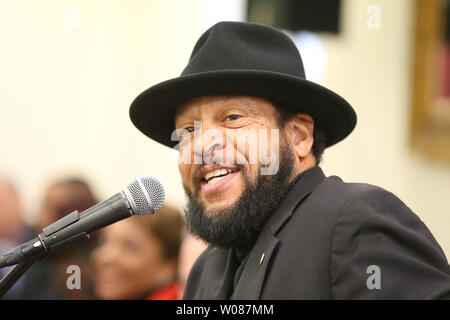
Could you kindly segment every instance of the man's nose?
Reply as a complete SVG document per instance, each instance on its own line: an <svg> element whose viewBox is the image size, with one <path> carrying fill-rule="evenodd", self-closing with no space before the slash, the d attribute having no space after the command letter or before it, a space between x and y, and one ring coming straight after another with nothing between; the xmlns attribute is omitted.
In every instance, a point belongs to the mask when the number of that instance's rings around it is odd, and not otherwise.
<svg viewBox="0 0 450 320"><path fill-rule="evenodd" d="M194 137L194 152L196 157L201 157L203 163L207 162L208 163L218 163L224 161L222 155L225 148L225 135L224 131L213 125L203 122L202 122L201 126L201 130L198 131L202 133Z"/></svg>

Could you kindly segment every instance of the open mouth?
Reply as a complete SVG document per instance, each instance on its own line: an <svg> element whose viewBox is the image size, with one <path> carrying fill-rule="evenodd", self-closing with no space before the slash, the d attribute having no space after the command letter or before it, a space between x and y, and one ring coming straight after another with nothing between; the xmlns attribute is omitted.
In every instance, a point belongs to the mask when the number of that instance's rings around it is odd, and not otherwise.
<svg viewBox="0 0 450 320"><path fill-rule="evenodd" d="M214 184L218 182L223 179L230 174L234 173L240 170L236 169L222 168L219 168L212 171L207 172L201 179L201 182L204 183L210 184Z"/></svg>
<svg viewBox="0 0 450 320"><path fill-rule="evenodd" d="M228 164L209 164L201 168L198 174L198 178L200 182L201 188L201 192L206 195L210 196L219 194L228 190L232 190L229 188L233 188L238 180L235 179L238 175L241 170L240 166Z"/></svg>

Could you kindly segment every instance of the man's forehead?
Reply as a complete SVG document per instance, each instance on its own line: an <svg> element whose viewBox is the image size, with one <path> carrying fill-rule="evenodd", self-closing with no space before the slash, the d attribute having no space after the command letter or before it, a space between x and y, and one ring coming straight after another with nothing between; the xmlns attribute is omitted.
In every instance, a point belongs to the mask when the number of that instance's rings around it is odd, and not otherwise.
<svg viewBox="0 0 450 320"><path fill-rule="evenodd" d="M175 118L179 117L204 106L218 106L227 107L240 106L245 107L249 109L256 109L261 108L265 106L269 106L273 107L272 102L266 99L258 97L248 96L224 95L218 95L214 96L206 96L194 98L186 101L179 106L176 111Z"/></svg>

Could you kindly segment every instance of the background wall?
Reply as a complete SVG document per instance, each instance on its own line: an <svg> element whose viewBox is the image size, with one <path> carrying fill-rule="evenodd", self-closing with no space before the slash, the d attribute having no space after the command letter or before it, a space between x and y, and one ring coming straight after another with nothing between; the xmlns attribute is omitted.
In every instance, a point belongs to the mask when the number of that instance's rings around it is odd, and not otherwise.
<svg viewBox="0 0 450 320"><path fill-rule="evenodd" d="M218 20L239 20L244 18L245 1L185 0L144 1L82 0L0 1L0 164L0 170L13 178L21 191L26 219L30 222L34 220L44 188L57 177L76 174L86 177L93 185L99 198L103 199L122 189L135 175L155 175L165 186L169 201L182 208L184 196L176 163L176 153L148 139L132 126L128 113L129 104L143 90L156 83L177 76L184 67L196 40L205 29ZM418 214L431 230L446 253L450 257L450 165L431 161L411 153L408 148L408 132L410 100L413 0L347 0L343 2L342 32L339 36L321 35L328 57L326 75L322 83L348 99L358 113L358 123L355 132L347 139L326 151L323 166L326 175L340 175L345 181L366 182L379 185L395 193ZM367 8L375 3L382 11L380 29L367 29Z"/></svg>

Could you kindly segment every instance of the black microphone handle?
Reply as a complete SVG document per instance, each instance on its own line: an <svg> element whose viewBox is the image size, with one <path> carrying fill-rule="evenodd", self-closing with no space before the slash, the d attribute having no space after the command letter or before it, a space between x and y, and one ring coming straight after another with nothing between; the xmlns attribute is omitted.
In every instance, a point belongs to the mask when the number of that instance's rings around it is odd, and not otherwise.
<svg viewBox="0 0 450 320"><path fill-rule="evenodd" d="M83 233L87 234L91 232L131 216L133 213L125 196L120 192L106 200L86 210L79 214L79 218L74 222L57 230L44 228L42 233L40 236L43 243L46 248L52 248L61 242Z"/></svg>
<svg viewBox="0 0 450 320"><path fill-rule="evenodd" d="M80 213L76 211L69 214L45 228L38 237L14 248L0 257L0 267L10 266L25 261L30 258L53 249L60 248L77 241L89 238L88 233L133 215L133 211L129 203L124 194L120 192L96 205Z"/></svg>

